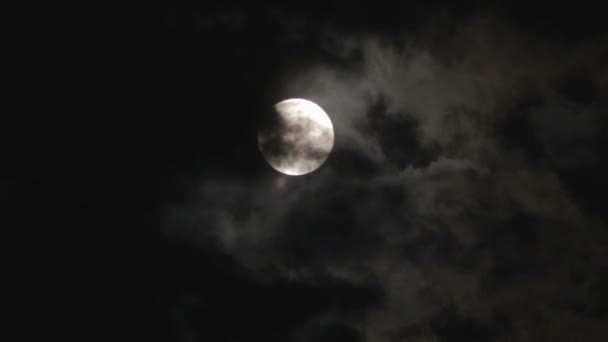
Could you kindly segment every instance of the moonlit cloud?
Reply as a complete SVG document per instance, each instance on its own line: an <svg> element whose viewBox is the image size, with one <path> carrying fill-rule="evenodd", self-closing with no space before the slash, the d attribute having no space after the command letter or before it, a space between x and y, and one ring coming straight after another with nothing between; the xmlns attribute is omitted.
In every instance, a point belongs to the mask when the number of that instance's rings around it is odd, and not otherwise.
<svg viewBox="0 0 608 342"><path fill-rule="evenodd" d="M365 319L342 321L364 341L451 341L450 323L483 332L488 341L527 341L541 332L531 323L535 314L545 321L562 321L575 316L576 328L601 331L600 322L554 303L565 297L576 303L576 286L565 282L571 272L583 265L574 260L594 249L595 242L580 231L597 220L590 214L583 212L562 176L563 167L592 162L600 156L584 148L596 134L595 123L601 120L597 104L577 104L556 95L559 80L569 73L568 59L596 53L593 47L559 56L530 48L517 36L484 17L443 39L454 53L432 38L407 36L387 40L371 35L329 33L323 36L327 53L342 57L354 54L361 57L338 66L320 62L300 67L297 72L288 71L281 86L283 92L314 100L330 113L336 132L336 148L323 170L306 179L277 181L270 176L252 180L203 179L199 198L183 208L175 208L169 220L173 234L204 237L217 240L221 248L257 275L271 268L280 277L304 282L322 273L357 285L370 280L381 288L385 297L383 306L368 310ZM535 137L541 156L529 157L530 145L518 145L527 127ZM572 335L562 327L555 327L551 336L566 342Z"/></svg>

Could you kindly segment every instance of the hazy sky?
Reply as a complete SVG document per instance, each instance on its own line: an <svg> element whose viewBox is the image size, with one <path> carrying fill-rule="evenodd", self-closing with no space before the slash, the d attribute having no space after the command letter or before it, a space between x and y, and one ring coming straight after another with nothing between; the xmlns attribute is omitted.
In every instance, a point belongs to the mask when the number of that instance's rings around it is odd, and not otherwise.
<svg viewBox="0 0 608 342"><path fill-rule="evenodd" d="M418 5L373 3L366 6L337 1L319 5L249 5L237 3L176 10L119 10L111 7L80 9L59 7L51 14L22 13L14 23L15 63L10 66L11 98L18 105L8 117L3 190L8 207L9 236L16 235L14 298L15 333L26 341L57 339L80 341L276 341L287 342L604 341L608 335L608 236L606 200L608 165L605 159L608 101L608 32L600 13L592 8L514 6L499 1L456 5L433 0ZM311 99L328 113L335 129L335 146L327 162L314 173L298 177L285 176L270 168L257 149L257 127L276 102L291 97Z"/></svg>

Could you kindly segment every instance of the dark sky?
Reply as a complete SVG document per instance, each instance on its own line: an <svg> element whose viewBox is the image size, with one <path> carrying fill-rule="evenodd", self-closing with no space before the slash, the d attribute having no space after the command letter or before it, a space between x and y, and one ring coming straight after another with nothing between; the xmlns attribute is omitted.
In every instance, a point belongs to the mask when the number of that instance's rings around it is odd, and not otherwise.
<svg viewBox="0 0 608 342"><path fill-rule="evenodd" d="M253 3L230 2L175 9L122 8L113 3L75 8L62 4L10 13L4 51L9 58L2 124L2 161L3 241L9 242L9 266L2 277L9 285L10 341L131 341L298 342L605 341L608 336L608 164L604 147L608 146L608 24L602 11L577 2L561 5L517 5L509 1L374 1L358 4L350 1ZM335 149L321 169L301 177L286 177L270 168L259 153L256 138L258 125L276 102L291 97L310 98L326 110L335 126Z"/></svg>

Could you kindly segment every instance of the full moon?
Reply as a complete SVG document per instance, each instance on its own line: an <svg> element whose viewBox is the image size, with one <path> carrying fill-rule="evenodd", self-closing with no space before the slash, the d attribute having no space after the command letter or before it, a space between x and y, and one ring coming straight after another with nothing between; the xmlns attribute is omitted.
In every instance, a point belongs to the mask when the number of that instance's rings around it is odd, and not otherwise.
<svg viewBox="0 0 608 342"><path fill-rule="evenodd" d="M307 174L316 170L326 161L334 145L334 132L332 123L329 117L323 109L312 101L301 99L287 99L274 105L273 112L269 118L258 131L258 142L259 148L264 158L272 168L286 175L297 176Z"/></svg>

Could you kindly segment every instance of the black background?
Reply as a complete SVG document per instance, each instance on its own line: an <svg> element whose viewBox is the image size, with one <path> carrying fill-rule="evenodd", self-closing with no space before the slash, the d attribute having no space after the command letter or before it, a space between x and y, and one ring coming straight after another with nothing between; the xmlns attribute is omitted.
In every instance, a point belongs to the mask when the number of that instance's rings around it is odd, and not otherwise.
<svg viewBox="0 0 608 342"><path fill-rule="evenodd" d="M403 32L423 36L426 22L439 22L441 33L488 12L530 47L539 41L547 42L557 51L572 49L587 42L605 51L606 21L600 10L577 3L515 5L510 2L361 2L333 1L320 3L266 4L230 2L176 9L121 8L111 2L78 8L64 4L9 13L9 37L4 54L10 57L2 123L2 190L5 213L2 228L9 246L9 270L3 277L9 284L10 341L39 341L60 338L65 341L274 341L296 339L291 333L312 317L330 311L344 317L362 317L369 308L380 308L387 299L380 283L355 284L320 273L312 281L294 282L279 275L270 285L261 281L211 239L195 246L165 233L165 208L195 201L200 180L222 178L252 181L272 172L259 155L255 139L258 119L283 96L280 81L286 71L319 62L331 64L357 63L359 56L340 57L329 54L318 44L328 26L350 34L372 34L389 39ZM606 123L602 118L600 132L585 148L600 157L587 167L555 169L573 201L605 229L608 166L604 158ZM507 258L485 286L489 288L537 269L524 256L533 254L540 237L520 227L533 226L538 218L523 215L512 219L485 240L483 248L502 251ZM427 324L439 341L494 341L515 329L517 317L496 315L488 325L460 315L457 308L449 305ZM592 266L571 274L573 281L583 283L593 276L581 310L597 322L606 321L606 260L582 260ZM524 151L532 163L545 161L534 130L522 115L515 115L500 130L505 147ZM605 88L588 86L597 73L584 67L563 81L563 96L580 102L594 101L606 104ZM306 340L355 341L364 338L346 324L308 330ZM306 19L303 39L291 41L274 13ZM428 164L437 152L416 150L412 139L402 149L414 149L415 160L398 160L399 167ZM311 257L287 237L277 248L297 261ZM351 225L343 218L335 222L321 210L318 219L346 233ZM394 340L407 341L424 334L404 322L404 332ZM245 27L232 28L224 13L236 13L246 18ZM375 172L353 161L347 167L364 175ZM597 234L599 250L606 255L606 233ZM407 129L408 124L385 124L379 131ZM386 148L400 150L401 139L387 140ZM314 233L307 241L313 244L327 233ZM188 310L176 311L175 306L189 300ZM205 21L218 19L219 25L205 26ZM375 236L362 235L373 247ZM397 193L392 198L388 189L389 201L402 201ZM551 332L550 319L540 329ZM345 210L343 202L337 201L335 210ZM417 261L415 246L408 257ZM572 333L579 340L587 340L584 334ZM442 239L431 235L423 239Z"/></svg>

